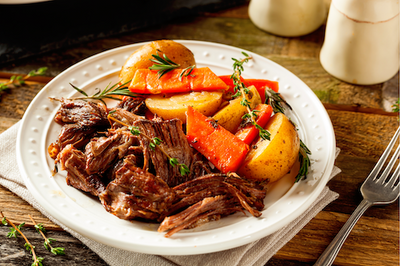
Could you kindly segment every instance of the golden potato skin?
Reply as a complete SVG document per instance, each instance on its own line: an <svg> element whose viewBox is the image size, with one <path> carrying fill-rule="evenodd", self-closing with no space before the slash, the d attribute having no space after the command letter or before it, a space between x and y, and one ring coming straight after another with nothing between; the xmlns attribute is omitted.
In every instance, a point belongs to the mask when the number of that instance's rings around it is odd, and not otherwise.
<svg viewBox="0 0 400 266"><path fill-rule="evenodd" d="M285 115L281 113L277 113L269 120L265 128L271 133L271 137L269 141L260 139L253 145L242 166L238 171L239 175L249 178L262 179L262 180L269 179L271 183L278 180L288 173L297 160L300 147L300 139L295 127Z"/></svg>
<svg viewBox="0 0 400 266"><path fill-rule="evenodd" d="M153 59L152 54L156 55L158 53L162 57L164 53L171 60L176 63L180 65L180 68L185 68L196 64L193 53L189 49L183 45L174 41L170 40L158 40L144 45L140 48L131 54L129 58L127 59L120 72L119 77L122 83L127 82L132 79L137 69L146 69L151 67L154 63L148 59Z"/></svg>
<svg viewBox="0 0 400 266"><path fill-rule="evenodd" d="M240 103L242 100L242 96L229 101L229 104L217 112L213 117L218 123L220 125L232 133L235 133L239 126L242 121L242 117L248 112L247 108ZM261 98L257 90L253 85L249 87L250 92L247 98L249 100L251 109L254 109L257 105L261 103Z"/></svg>
<svg viewBox="0 0 400 266"><path fill-rule="evenodd" d="M206 116L210 116L214 114L219 108L222 102L222 98L223 92L217 91L211 92L205 91L200 92L192 92L188 93L176 94L170 96L160 95L153 95L148 97L145 101L146 105L151 112L160 116L165 119L179 118L183 123L186 123L186 113L188 106L191 106Z"/></svg>

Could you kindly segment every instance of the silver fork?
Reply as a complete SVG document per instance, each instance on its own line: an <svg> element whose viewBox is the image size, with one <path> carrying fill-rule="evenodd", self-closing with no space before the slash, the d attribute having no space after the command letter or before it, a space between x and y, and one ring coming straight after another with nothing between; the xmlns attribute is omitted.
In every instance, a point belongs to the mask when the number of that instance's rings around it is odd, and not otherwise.
<svg viewBox="0 0 400 266"><path fill-rule="evenodd" d="M393 202L398 198L400 193L399 182L398 182L400 174L400 162L389 179L387 180L388 176L399 157L400 151L400 144L396 149L391 159L380 176L379 174L392 149L395 144L400 133L400 127L399 127L379 160L362 185L360 190L364 199L362 201L330 244L321 255L314 265L315 266L328 266L332 264L338 254L340 249L356 223L366 210L373 205L389 204Z"/></svg>

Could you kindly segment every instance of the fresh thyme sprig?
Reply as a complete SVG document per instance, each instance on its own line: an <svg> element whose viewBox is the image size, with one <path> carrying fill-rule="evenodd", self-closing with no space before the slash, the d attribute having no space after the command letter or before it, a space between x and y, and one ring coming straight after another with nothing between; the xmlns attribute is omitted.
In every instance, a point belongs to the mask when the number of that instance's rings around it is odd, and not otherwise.
<svg viewBox="0 0 400 266"><path fill-rule="evenodd" d="M0 210L0 214L2 217L2 224L5 225L11 225L13 230L14 229L12 234L9 233L7 236L10 238L12 237L16 237L20 235L24 238L25 242L24 247L25 245L26 250L31 252L30 253L32 254L32 257L33 263L30 265L35 266L43 266L42 261L45 259L37 256L35 252L35 246L33 246L22 232L21 229L24 224L25 223L21 223L21 224L17 226L12 223L9 219L5 217L1 211Z"/></svg>
<svg viewBox="0 0 400 266"><path fill-rule="evenodd" d="M114 97L117 96L121 96L138 97L138 95L130 91L128 87L126 85L131 82L130 81L130 80L122 84L118 83L120 82L111 85L111 83L103 90L98 89L100 88L96 88L96 93L90 96L84 91L76 86L70 83L71 86L77 91L83 95L84 95L84 97L80 97L74 98L71 99L80 100L96 100L101 101L105 106L106 104L104 100L104 99L121 100L119 97Z"/></svg>
<svg viewBox="0 0 400 266"><path fill-rule="evenodd" d="M30 218L33 223L36 230L41 234L44 239L44 247L52 253L56 255L65 255L65 248L59 247L53 247L51 246L52 242L56 241L56 239L52 238L47 238L45 235L46 230L45 229L42 223L36 224L36 223L32 217L33 216L29 215Z"/></svg>
<svg viewBox="0 0 400 266"><path fill-rule="evenodd" d="M17 87L25 84L25 81L32 77L36 76L40 76L44 75L48 68L46 67L45 67L38 68L40 69L30 71L27 75L23 76L24 75L14 75L10 77L9 81L8 81L4 83L0 83L0 92L4 91L4 90L12 88L10 87L12 86Z"/></svg>
<svg viewBox="0 0 400 266"><path fill-rule="evenodd" d="M246 107L248 113L243 116L242 119L250 119L251 123L259 130L259 137L265 140L270 140L270 133L257 124L256 120L258 116L254 110L251 110L250 103L247 99L246 96L250 91L242 81L241 78L241 74L244 69L243 64L248 62L252 57L243 51L242 53L246 57L240 60L233 58L232 59L234 62L233 66L234 72L231 76L234 85L235 95L232 97L237 97L242 96L241 105Z"/></svg>
<svg viewBox="0 0 400 266"><path fill-rule="evenodd" d="M189 174L190 174L190 170L185 164L179 163L177 159L176 158L172 158L160 145L163 141L157 137L152 138L140 131L140 129L136 126L131 126L119 120L114 117L109 113L107 117L108 119L118 123L128 128L132 134L133 135L140 135L146 138L149 142L149 146L151 150L155 150L156 147L168 158L169 164L173 167L177 166L182 176Z"/></svg>

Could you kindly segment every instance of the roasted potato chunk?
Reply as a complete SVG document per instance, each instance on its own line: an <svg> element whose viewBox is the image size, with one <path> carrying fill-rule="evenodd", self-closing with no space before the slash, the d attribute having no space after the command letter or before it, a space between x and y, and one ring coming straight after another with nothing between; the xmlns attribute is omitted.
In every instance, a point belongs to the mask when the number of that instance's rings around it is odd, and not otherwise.
<svg viewBox="0 0 400 266"><path fill-rule="evenodd" d="M243 119L242 118L248 111L246 107L241 104L242 98L241 96L230 101L228 105L224 107L216 113L213 117L218 123L220 125L232 133L235 133ZM257 90L253 85L249 87L250 92L245 96L250 103L250 108L253 109L259 104L261 103L261 98Z"/></svg>
<svg viewBox="0 0 400 266"><path fill-rule="evenodd" d="M154 41L150 43L143 46L131 54L129 58L127 59L120 72L119 77L122 83L127 82L132 79L137 69L146 69L151 67L154 63L148 59L153 59L152 54L156 55L157 53L161 56L165 55L171 60L176 63L180 65L180 68L185 68L196 64L194 56L192 52L188 48L181 44L171 40L161 40L157 41Z"/></svg>
<svg viewBox="0 0 400 266"><path fill-rule="evenodd" d="M238 169L238 174L248 178L263 179L269 179L271 183L278 180L288 173L298 158L300 146L300 140L296 129L292 122L282 113L277 113L271 117L265 128L271 133L270 140L258 140L252 147L239 171Z"/></svg>
<svg viewBox="0 0 400 266"><path fill-rule="evenodd" d="M211 92L204 91L200 92L194 92L179 94L175 94L171 96L161 95L156 95L148 97L145 101L146 105L151 112L158 115L165 119L179 118L184 124L186 121L186 113L188 106L192 106L192 107L206 116L209 116L215 113L221 105L223 92L217 91Z"/></svg>

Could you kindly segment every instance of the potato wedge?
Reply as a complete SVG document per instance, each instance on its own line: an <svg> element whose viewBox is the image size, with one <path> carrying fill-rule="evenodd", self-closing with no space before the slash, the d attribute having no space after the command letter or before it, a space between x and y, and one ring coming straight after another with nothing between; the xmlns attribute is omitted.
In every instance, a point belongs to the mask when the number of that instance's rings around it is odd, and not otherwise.
<svg viewBox="0 0 400 266"><path fill-rule="evenodd" d="M242 121L242 117L248 112L247 108L245 106L241 105L242 97L239 97L229 101L229 104L217 112L213 117L218 123L220 125L229 131L234 134ZM251 109L254 109L257 105L261 103L261 98L257 90L254 86L249 86L250 93L246 96L250 104Z"/></svg>
<svg viewBox="0 0 400 266"><path fill-rule="evenodd" d="M196 110L200 112L206 116L211 116L217 111L221 104L223 92L217 91L211 92L204 91L200 92L194 92L179 94L175 94L171 96L160 95L156 95L146 98L145 102L148 108L152 113L156 114L165 119L179 118L184 124L186 121L186 113L188 106L192 106Z"/></svg>
<svg viewBox="0 0 400 266"><path fill-rule="evenodd" d="M148 59L153 59L152 55L158 53L161 57L165 53L169 59L176 63L180 65L180 68L185 68L196 64L193 53L189 49L183 45L174 41L170 40L160 40L158 41L154 41L150 43L143 46L130 55L123 66L119 74L119 78L123 83L127 82L132 79L137 69L146 69L155 64Z"/></svg>
<svg viewBox="0 0 400 266"><path fill-rule="evenodd" d="M238 174L249 178L262 179L262 180L269 179L271 183L278 180L288 173L296 161L298 157L300 146L300 140L296 128L285 115L281 113L278 113L271 117L265 128L271 133L270 141L261 139L252 146L243 164L238 170Z"/></svg>

